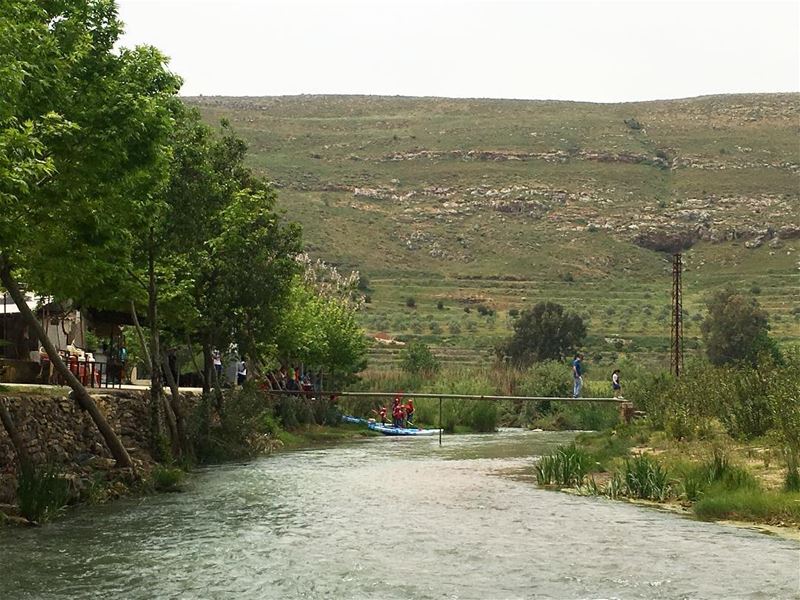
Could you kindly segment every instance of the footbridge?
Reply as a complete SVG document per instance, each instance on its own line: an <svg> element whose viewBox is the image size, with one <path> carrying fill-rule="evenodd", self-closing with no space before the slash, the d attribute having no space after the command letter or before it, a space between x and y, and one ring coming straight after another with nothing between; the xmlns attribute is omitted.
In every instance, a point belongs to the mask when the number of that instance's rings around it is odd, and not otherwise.
<svg viewBox="0 0 800 600"><path fill-rule="evenodd" d="M497 402L509 401L514 402L549 401L572 403L600 403L618 405L621 422L629 423L635 413L632 402L623 398L605 397L562 397L540 396L486 395L473 395L427 392L410 392L352 391L318 391L314 392L304 391L278 390L271 390L267 393L319 398L364 397L390 400L400 396L405 399L412 398L438 399L438 415L439 445L442 446L442 406L443 400L463 400Z"/></svg>

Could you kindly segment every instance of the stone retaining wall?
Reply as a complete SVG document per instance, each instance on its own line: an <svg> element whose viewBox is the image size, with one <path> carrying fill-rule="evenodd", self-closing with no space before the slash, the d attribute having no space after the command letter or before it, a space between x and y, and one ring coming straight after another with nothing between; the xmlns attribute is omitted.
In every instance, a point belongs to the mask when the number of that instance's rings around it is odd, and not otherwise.
<svg viewBox="0 0 800 600"><path fill-rule="evenodd" d="M4 395L0 392L0 399L8 409L32 461L39 463L51 461L65 465L67 471L73 471L89 463L114 465L100 434L88 413L82 410L77 403L66 395L54 396L27 394ZM149 432L149 393L145 391L123 391L93 395L96 403L134 460L149 462L150 437ZM15 469L17 457L9 435L0 424L0 503L10 502L8 481ZM185 406L188 399L190 404L194 404L194 396L183 400Z"/></svg>

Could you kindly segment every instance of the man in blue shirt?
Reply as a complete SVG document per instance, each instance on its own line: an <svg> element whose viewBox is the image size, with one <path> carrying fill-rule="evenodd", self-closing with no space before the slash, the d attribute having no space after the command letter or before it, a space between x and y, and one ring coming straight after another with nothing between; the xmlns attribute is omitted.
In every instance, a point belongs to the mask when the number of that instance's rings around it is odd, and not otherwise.
<svg viewBox="0 0 800 600"><path fill-rule="evenodd" d="M574 381L573 390L573 398L578 398L580 396L582 385L582 364L583 354L577 353L572 363L572 368Z"/></svg>

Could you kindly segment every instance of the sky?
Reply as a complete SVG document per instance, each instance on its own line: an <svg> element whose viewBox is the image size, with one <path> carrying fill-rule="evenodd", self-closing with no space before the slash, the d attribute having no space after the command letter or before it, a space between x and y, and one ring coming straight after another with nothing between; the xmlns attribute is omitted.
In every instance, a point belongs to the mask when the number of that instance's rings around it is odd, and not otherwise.
<svg viewBox="0 0 800 600"><path fill-rule="evenodd" d="M326 2L305 0L118 0L120 16L127 26L121 45L152 44L170 57L170 68L184 78L183 95L263 96L305 94L348 94L545 99L609 102L678 98L720 93L800 91L800 2L652 0L621 1L461 0L330 0Z"/></svg>

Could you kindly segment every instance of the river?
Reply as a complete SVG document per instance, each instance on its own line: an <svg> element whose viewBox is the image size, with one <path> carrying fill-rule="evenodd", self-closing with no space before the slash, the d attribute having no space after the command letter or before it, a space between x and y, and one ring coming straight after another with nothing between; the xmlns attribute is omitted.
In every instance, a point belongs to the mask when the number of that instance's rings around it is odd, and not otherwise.
<svg viewBox="0 0 800 600"><path fill-rule="evenodd" d="M189 491L74 509L64 519L42 528L7 528L0 532L0 599L64 599L93 598L145 599L400 598L440 599L571 598L800 598L800 543L734 527L699 522L665 512L599 498L587 498L540 490L518 473L532 464L533 456L569 439L572 434L507 431L490 436L446 436L441 449L436 439L372 438L344 445L283 453L246 463L205 468L192 475Z"/></svg>

